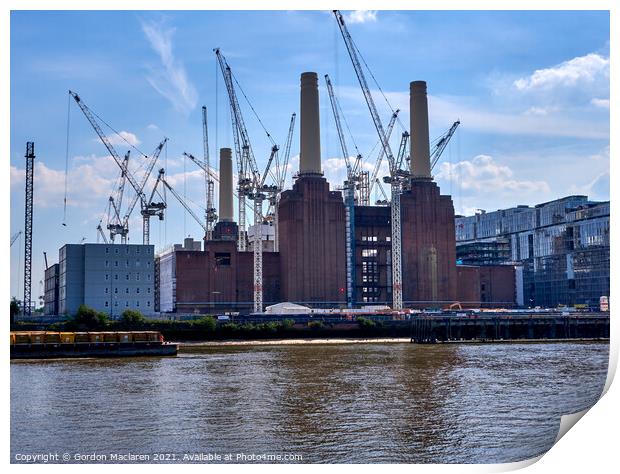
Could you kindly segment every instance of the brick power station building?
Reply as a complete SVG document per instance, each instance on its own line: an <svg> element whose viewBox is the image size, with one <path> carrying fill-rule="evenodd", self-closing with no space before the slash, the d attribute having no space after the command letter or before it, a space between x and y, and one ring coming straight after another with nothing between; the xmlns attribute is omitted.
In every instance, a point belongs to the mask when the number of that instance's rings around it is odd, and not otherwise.
<svg viewBox="0 0 620 474"><path fill-rule="evenodd" d="M300 166L292 188L281 193L278 210L278 249L263 252L263 298L266 305L287 301L318 307L337 307L346 304L345 206L341 192L332 190L321 172L319 98L317 73L308 72L301 75L300 121ZM403 300L407 307L435 307L452 303L460 299L479 303L483 292L486 300L510 305L515 302L514 269L511 265L497 271L506 274L500 289L485 288L478 270L457 270L454 209L451 197L442 194L431 176L426 82L416 81L410 84L411 130L411 179L401 197ZM253 252L237 250L238 229L233 221L232 202L233 191L231 149L220 149L220 220L216 226L213 240L205 241L202 250L191 244L170 249L156 258L156 310L166 312L201 313L223 311L250 311L252 307L253 283ZM355 304L392 304L390 207L382 206L355 206Z"/></svg>

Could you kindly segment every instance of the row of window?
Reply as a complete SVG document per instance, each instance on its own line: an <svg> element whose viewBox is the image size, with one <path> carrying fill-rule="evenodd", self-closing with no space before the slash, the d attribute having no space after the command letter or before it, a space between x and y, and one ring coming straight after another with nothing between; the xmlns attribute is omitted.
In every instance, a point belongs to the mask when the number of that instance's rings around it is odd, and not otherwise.
<svg viewBox="0 0 620 474"><path fill-rule="evenodd" d="M114 304L115 308L119 306L119 302L115 300ZM106 300L105 303L105 307L109 307L110 302ZM125 301L125 307L129 307L129 301ZM149 301L147 301L146 306L149 307L151 306L151 302ZM136 305L134 306L139 307L140 305L140 301L136 301Z"/></svg>
<svg viewBox="0 0 620 474"><path fill-rule="evenodd" d="M140 268L141 264L141 260L135 260L135 266ZM107 269L110 265L110 261L109 260L105 260L105 266ZM130 260L126 260L125 262L125 266L127 269L130 265ZM151 261L147 259L146 263L147 267L151 267ZM119 260L115 260L114 262L114 266L117 267L119 266Z"/></svg>
<svg viewBox="0 0 620 474"><path fill-rule="evenodd" d="M140 273L136 273L135 281L140 281ZM125 275L127 281L131 280L129 272L128 274L127 272ZM147 281L151 281L151 273L147 274ZM119 280L119 276L118 274L114 274L114 280ZM108 281L110 276L109 274L105 274L105 280Z"/></svg>
<svg viewBox="0 0 620 474"><path fill-rule="evenodd" d="M151 292L151 288L149 287L147 287L147 294L150 294ZM105 294L108 294L109 292L109 288L106 287L105 290ZM136 288L136 294L139 294L140 292L140 288ZM128 288L126 288L126 294L128 294L130 293L130 289ZM114 288L114 293L117 294L118 292L118 288Z"/></svg>
<svg viewBox="0 0 620 474"><path fill-rule="evenodd" d="M141 247L134 247L136 251L135 252L136 254L140 254ZM127 246L125 248L125 253L128 254L130 253L130 248L131 247ZM105 249L105 253L108 254L110 253L110 247L106 247ZM119 248L117 247L115 247L115 254L119 254Z"/></svg>

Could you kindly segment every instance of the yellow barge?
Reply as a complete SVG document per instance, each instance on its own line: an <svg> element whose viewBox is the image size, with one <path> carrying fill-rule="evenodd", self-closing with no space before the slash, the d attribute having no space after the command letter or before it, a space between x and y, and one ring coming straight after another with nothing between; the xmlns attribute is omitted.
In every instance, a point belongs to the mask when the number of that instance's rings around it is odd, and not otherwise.
<svg viewBox="0 0 620 474"><path fill-rule="evenodd" d="M43 331L11 331L10 336L10 359L29 359L79 357L124 357L177 355L179 345L165 342L161 332L155 331L57 332Z"/></svg>

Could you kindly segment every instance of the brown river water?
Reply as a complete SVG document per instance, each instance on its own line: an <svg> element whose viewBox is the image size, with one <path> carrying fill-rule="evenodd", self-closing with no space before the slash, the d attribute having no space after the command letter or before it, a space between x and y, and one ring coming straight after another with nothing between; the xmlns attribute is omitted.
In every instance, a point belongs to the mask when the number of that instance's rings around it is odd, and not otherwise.
<svg viewBox="0 0 620 474"><path fill-rule="evenodd" d="M127 455L148 455L148 462L224 462L257 461L323 463L391 462L400 463L496 463L523 460L542 454L551 447L557 435L561 415L580 411L595 404L605 384L609 352L608 343L568 343L415 345L407 343L328 344L193 347L173 358L12 361L11 366L11 462L24 462L24 455L54 454L74 462L115 462L129 460Z"/></svg>

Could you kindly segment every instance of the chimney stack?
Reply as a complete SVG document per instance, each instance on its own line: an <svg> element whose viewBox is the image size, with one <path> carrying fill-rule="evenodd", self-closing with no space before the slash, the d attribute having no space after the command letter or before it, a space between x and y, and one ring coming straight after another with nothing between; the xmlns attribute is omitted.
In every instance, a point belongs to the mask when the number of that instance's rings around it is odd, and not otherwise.
<svg viewBox="0 0 620 474"><path fill-rule="evenodd" d="M411 147L410 151L411 157L411 174L414 179L431 179L429 134L428 115L427 92L427 86L425 81L414 81L410 83L410 125Z"/></svg>
<svg viewBox="0 0 620 474"><path fill-rule="evenodd" d="M305 72L301 74L300 117L301 124L300 141L300 174L321 174L320 131L319 104L318 81L317 73L313 72Z"/></svg>
<svg viewBox="0 0 620 474"><path fill-rule="evenodd" d="M219 218L220 222L233 222L233 185L232 162L232 153L230 148L220 148L220 164L219 168L220 174L219 201Z"/></svg>

